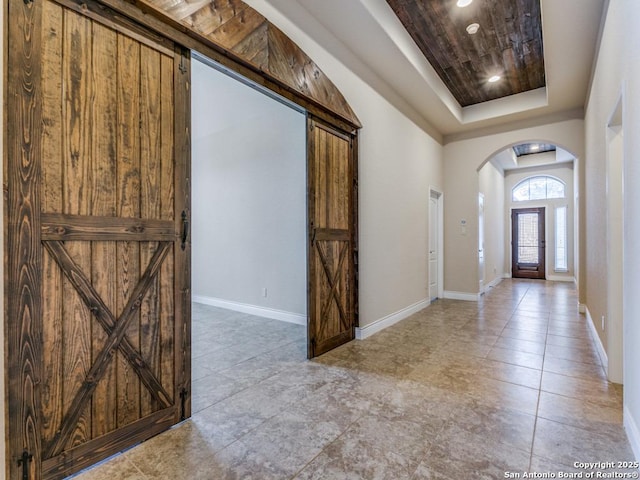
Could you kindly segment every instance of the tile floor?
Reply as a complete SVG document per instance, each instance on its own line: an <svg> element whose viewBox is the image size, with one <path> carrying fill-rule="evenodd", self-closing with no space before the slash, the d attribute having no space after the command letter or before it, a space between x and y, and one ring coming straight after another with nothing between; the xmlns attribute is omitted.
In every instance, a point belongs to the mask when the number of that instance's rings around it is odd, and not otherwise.
<svg viewBox="0 0 640 480"><path fill-rule="evenodd" d="M193 308L193 415L190 420L77 476L78 480L149 479L431 479L506 479L505 472L582 472L573 463L634 459L622 426L622 388L608 383L584 317L576 313L576 291L570 284L508 279L488 293L480 303L439 300L426 309L364 341L354 341L310 362L305 359L305 328L199 305Z"/></svg>

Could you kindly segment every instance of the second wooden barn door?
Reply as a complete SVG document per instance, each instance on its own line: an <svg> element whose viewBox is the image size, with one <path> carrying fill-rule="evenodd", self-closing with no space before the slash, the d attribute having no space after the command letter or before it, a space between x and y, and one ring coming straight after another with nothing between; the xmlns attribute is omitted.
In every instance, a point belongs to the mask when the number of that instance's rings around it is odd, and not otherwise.
<svg viewBox="0 0 640 480"><path fill-rule="evenodd" d="M309 200L309 295L308 354L310 358L320 355L354 338L357 309L356 288L356 203L357 199L356 182L356 158L353 137L309 118L308 172Z"/></svg>
<svg viewBox="0 0 640 480"><path fill-rule="evenodd" d="M54 479L63 477L156 434L189 415L190 359L190 275L188 229L189 216L188 187L189 58L170 42L150 35L92 2L39 0L34 3L10 0L9 51L10 146L8 153L9 212L8 229L8 313L10 478Z"/></svg>

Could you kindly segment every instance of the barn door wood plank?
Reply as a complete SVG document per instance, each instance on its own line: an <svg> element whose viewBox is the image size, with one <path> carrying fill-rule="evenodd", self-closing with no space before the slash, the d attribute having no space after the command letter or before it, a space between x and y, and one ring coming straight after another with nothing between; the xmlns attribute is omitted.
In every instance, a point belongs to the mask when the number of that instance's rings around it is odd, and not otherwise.
<svg viewBox="0 0 640 480"><path fill-rule="evenodd" d="M175 212L174 221L178 232L187 233L184 245L176 243L174 247L174 265L173 286L176 318L180 320L174 323L175 344L177 349L174 359L174 369L176 377L174 398L181 398L181 405L176 414L176 422L191 416L191 322L186 320L191 318L191 245L189 232L185 230L185 221L190 221L191 211L191 150L190 121L191 117L190 74L190 52L187 48L177 47L174 59L174 85L175 99L174 118L175 140L174 150L175 162Z"/></svg>
<svg viewBox="0 0 640 480"><path fill-rule="evenodd" d="M72 215L43 213L41 217L41 237L43 241L70 241L75 240L108 242L119 241L134 241L138 242L153 241L175 241L177 237L173 221L153 219L133 218L125 218L110 216L90 215Z"/></svg>
<svg viewBox="0 0 640 480"><path fill-rule="evenodd" d="M92 31L90 19L64 9L62 70L63 80L63 164L63 213L73 215L89 215L91 206L90 192L92 163L93 107L92 101L93 95ZM77 393L81 389L92 362L92 344L90 312L68 280L63 279L63 336L62 341L63 355L63 386L62 407L64 411L70 408ZM87 408L78 413L76 422L68 438L71 447L82 443L91 438L91 410ZM89 271L91 262L91 245L87 242L69 242L67 248L83 270Z"/></svg>
<svg viewBox="0 0 640 480"><path fill-rule="evenodd" d="M94 76L93 77L95 95L93 117L94 131L92 141L93 160L91 174L91 215L83 218L94 219L94 225L104 228L107 219L115 219L116 209L116 195L115 174L117 151L116 137L117 131L117 92L116 87L117 65L116 58L113 52L117 50L117 32L96 22L92 22ZM114 311L116 304L116 273L112 263L116 253L115 238L92 242L91 271L91 282L97 295L104 303L108 311ZM117 396L116 367L112 362L107 368L101 381L97 384L91 404L92 424L91 438L97 438L116 429ZM102 328L94 328L92 323L92 362L108 337L107 321L97 320L102 323ZM76 238L86 241L95 240L84 236L86 232L82 229ZM47 220L43 219L43 240L46 240ZM67 225L65 230L68 234L64 240L73 240ZM126 338L122 343L132 349ZM61 231L58 223L55 231Z"/></svg>
<svg viewBox="0 0 640 480"><path fill-rule="evenodd" d="M63 97L62 79L63 25L63 8L51 2L42 2L43 15L42 22L42 65L43 73L41 81L43 98L42 115L42 147L40 157L50 159L41 163L42 172L41 193L41 212L61 212L63 203L62 193L63 175L62 171L63 145L61 141L64 129L62 113ZM42 276L42 317L48 319L43 324L43 356L42 435L45 442L53 437L63 416L62 399L64 382L63 373L63 297L63 276L54 259L46 251L43 255Z"/></svg>
<svg viewBox="0 0 640 480"><path fill-rule="evenodd" d="M175 191L174 114L174 58L163 55L161 59L161 78L160 107L161 111L160 178L161 198L160 221L171 223L174 234L179 231L175 229L174 217L175 203ZM159 322L161 327L160 338L160 374L159 378L163 386L167 391L175 393L175 371L174 367L175 345L175 324L180 319L175 315L174 280L174 262L167 261L163 263L159 276ZM172 251L168 254L174 259L176 254Z"/></svg>
<svg viewBox="0 0 640 480"><path fill-rule="evenodd" d="M116 179L117 192L116 207L117 216L127 218L140 218L140 133L139 129L140 115L140 43L131 38L118 33L118 69L117 90L118 124L117 144L118 152ZM140 410L140 385L137 377L124 357L118 352L117 357L117 394L118 400L117 419L118 428L138 419ZM123 311L140 275L140 250L139 243L135 241L117 242L117 311ZM127 336L132 339L134 348L139 349L139 333L140 329L139 316L128 325Z"/></svg>
<svg viewBox="0 0 640 480"><path fill-rule="evenodd" d="M161 206L160 172L161 164L160 152L161 118L160 92L162 88L161 79L161 53L142 44L140 52L141 83L140 88L140 136L141 140L140 177L141 181L140 200L140 216L144 218L159 219ZM140 351L153 370L154 378L158 377L160 365L160 336L161 326L159 322L159 280L157 276L150 286L140 308ZM157 401L147 389L141 389L141 415L146 416L159 408ZM147 264L158 246L157 242L142 242L140 246L140 263Z"/></svg>
<svg viewBox="0 0 640 480"><path fill-rule="evenodd" d="M8 432L6 436L9 449L9 475L12 480L19 479L23 467L18 462L23 452L33 455L26 470L34 479L40 475L41 451L40 383L43 372L41 367L42 343L41 319L42 309L40 288L42 254L38 245L40 205L39 186L41 172L39 160L41 141L38 129L42 119L40 78L41 74L40 54L42 10L40 6L18 0L9 0L9 6L8 39L7 58L11 68L7 68L7 106L12 115L12 121L7 123L7 205L6 209L7 255L5 264L7 293L6 316L6 336L9 355L7 380L8 404Z"/></svg>

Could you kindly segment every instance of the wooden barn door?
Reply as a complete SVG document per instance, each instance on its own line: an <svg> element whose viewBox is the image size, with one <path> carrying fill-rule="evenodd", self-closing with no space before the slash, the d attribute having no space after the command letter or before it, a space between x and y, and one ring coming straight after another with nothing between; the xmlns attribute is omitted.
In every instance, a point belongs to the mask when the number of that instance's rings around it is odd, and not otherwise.
<svg viewBox="0 0 640 480"><path fill-rule="evenodd" d="M188 235L189 209L189 54L129 23L90 0L9 0L7 198L7 328L10 479L59 479L154 435L190 415L190 249Z"/></svg>
<svg viewBox="0 0 640 480"><path fill-rule="evenodd" d="M357 169L354 137L339 131L310 118L308 143L309 235L309 292L308 355L310 359L354 339L357 313L356 283L357 199Z"/></svg>

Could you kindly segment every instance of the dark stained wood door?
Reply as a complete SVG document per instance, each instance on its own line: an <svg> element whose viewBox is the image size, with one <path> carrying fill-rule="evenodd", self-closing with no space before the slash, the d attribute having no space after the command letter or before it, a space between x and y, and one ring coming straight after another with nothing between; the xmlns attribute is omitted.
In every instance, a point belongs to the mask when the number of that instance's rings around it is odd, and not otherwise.
<svg viewBox="0 0 640 480"><path fill-rule="evenodd" d="M7 328L10 479L55 479L65 477L125 448L153 436L190 415L190 248L188 236L189 208L189 55L161 37L154 36L91 1L9 0L7 199Z"/></svg>
<svg viewBox="0 0 640 480"><path fill-rule="evenodd" d="M522 278L545 279L545 208L512 209L512 278Z"/></svg>
<svg viewBox="0 0 640 480"><path fill-rule="evenodd" d="M357 202L357 170L355 140L352 135L337 130L309 117L308 153L309 227L309 290L308 355L310 359L353 339L357 319L356 274L357 252L356 244L357 238L356 220Z"/></svg>

